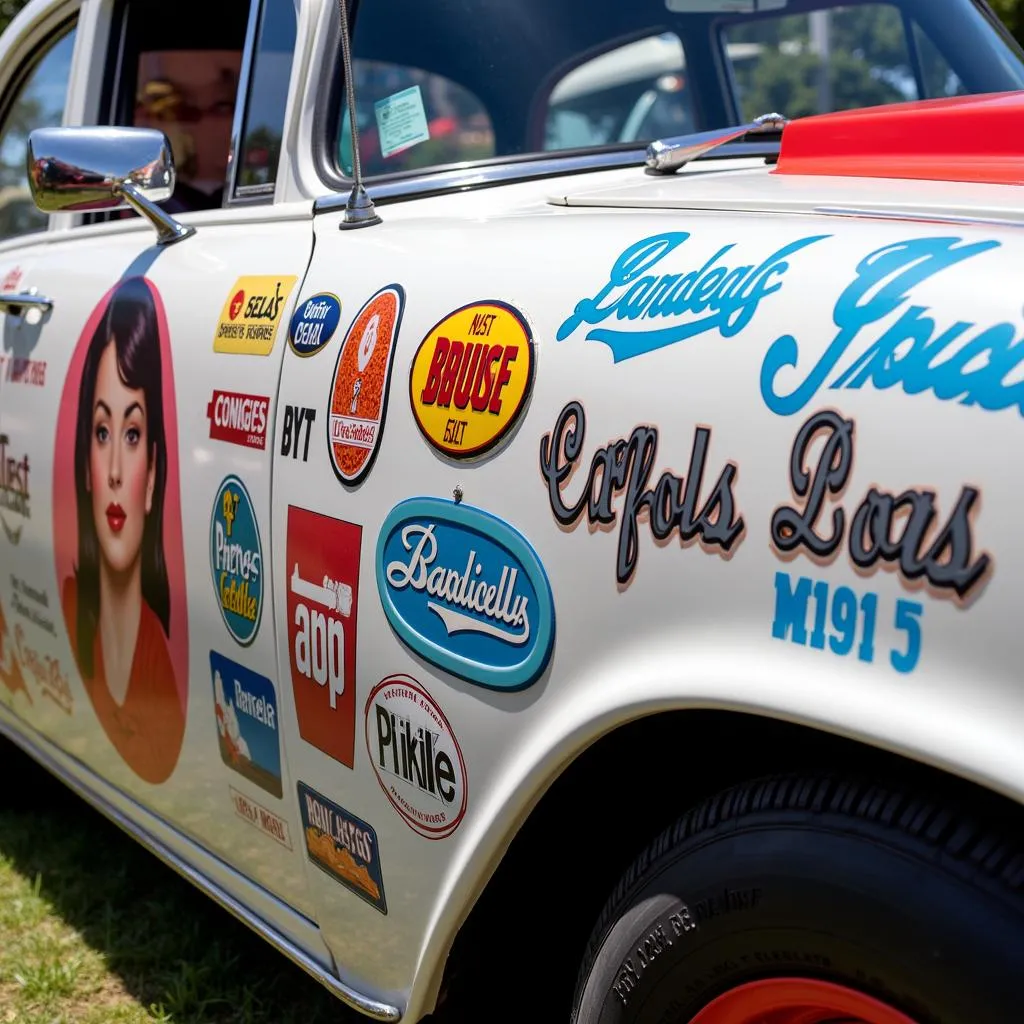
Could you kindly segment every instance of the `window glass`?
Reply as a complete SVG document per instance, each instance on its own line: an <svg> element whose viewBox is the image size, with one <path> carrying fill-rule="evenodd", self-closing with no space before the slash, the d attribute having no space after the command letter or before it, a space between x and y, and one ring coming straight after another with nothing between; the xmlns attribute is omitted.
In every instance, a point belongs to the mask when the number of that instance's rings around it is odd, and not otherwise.
<svg viewBox="0 0 1024 1024"><path fill-rule="evenodd" d="M46 228L49 216L37 210L32 200L27 183L26 164L28 133L37 128L59 126L63 120L68 89L75 34L74 27L50 44L30 69L8 108L0 133L0 240Z"/></svg>
<svg viewBox="0 0 1024 1024"><path fill-rule="evenodd" d="M1024 88L1024 61L972 0L646 0L376 0L355 4L352 46L362 163L368 175L408 171L489 157L507 158L582 147L641 146L655 138L722 128L775 109L790 118L822 111L916 99L921 92L958 88L929 48L909 46L907 34L915 22L968 92L983 93ZM328 150L339 156L336 166L348 173L345 103L338 103ZM332 87L344 92L339 59Z"/></svg>
<svg viewBox="0 0 1024 1024"><path fill-rule="evenodd" d="M205 50L200 53L192 50L146 51L138 55L138 90L133 122L136 126L158 128L166 134L171 144L177 176L176 193L200 192L208 201L222 189L230 140L241 55L237 50ZM195 196L197 204L204 201Z"/></svg>
<svg viewBox="0 0 1024 1024"><path fill-rule="evenodd" d="M445 77L414 67L357 59L354 64L361 163L364 174L382 174L490 157L495 153L494 134L490 119L480 100L468 90ZM351 174L351 140L346 112L339 141L340 162L346 173Z"/></svg>
<svg viewBox="0 0 1024 1024"><path fill-rule="evenodd" d="M251 76L235 191L237 195L272 193L277 174L296 36L296 17L294 0L267 0L263 9Z"/></svg>
<svg viewBox="0 0 1024 1024"><path fill-rule="evenodd" d="M116 83L114 123L156 128L165 132L171 144L176 170L176 188L171 198L161 205L172 213L221 207L222 203L245 38L250 9L249 0L220 0L215 4L193 0L177 0L174 19L166 18L166 7L151 0L129 0L126 10L125 50L120 81Z"/></svg>
<svg viewBox="0 0 1024 1024"><path fill-rule="evenodd" d="M682 134L695 130L690 96L686 84L683 47L679 37L671 33L663 33L616 47L579 65L557 81L547 101L544 149L551 150L612 144Z"/></svg>
<svg viewBox="0 0 1024 1024"><path fill-rule="evenodd" d="M732 68L741 115L746 120L777 110L792 118L830 111L872 106L919 98L899 8L888 4L864 4L834 7L805 14L767 18L730 26L723 32L727 58ZM755 50L736 60L736 47L742 43Z"/></svg>
<svg viewBox="0 0 1024 1024"><path fill-rule="evenodd" d="M915 22L914 29L914 36L924 84L926 98L939 98L966 94L968 91L959 77L952 69L948 62L932 41Z"/></svg>

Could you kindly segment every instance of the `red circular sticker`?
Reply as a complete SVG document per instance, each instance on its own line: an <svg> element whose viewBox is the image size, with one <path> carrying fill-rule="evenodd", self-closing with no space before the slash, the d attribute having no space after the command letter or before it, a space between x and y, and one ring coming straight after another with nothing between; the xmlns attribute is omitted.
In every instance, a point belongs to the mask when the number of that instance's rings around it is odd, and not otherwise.
<svg viewBox="0 0 1024 1024"><path fill-rule="evenodd" d="M240 314L243 308L245 301L245 292L240 289L232 299L229 313L231 320L235 320Z"/></svg>

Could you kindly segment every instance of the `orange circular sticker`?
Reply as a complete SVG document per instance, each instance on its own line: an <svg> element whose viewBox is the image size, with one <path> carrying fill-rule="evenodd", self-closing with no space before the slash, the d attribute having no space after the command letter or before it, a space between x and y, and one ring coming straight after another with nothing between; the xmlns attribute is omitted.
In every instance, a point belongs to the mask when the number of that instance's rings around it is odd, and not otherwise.
<svg viewBox="0 0 1024 1024"><path fill-rule="evenodd" d="M410 396L413 412L421 432L435 449L454 459L470 458L491 450L514 427L527 401L534 375L534 350L531 332L523 316L514 308L497 300L471 304L448 315L429 332L414 355L410 376Z"/></svg>

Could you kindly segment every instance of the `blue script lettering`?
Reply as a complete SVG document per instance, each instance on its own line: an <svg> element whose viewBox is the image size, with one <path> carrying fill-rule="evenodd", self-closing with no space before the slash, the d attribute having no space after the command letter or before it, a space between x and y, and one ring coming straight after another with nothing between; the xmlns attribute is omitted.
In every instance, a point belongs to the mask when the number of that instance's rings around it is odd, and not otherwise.
<svg viewBox="0 0 1024 1024"><path fill-rule="evenodd" d="M658 318L698 317L683 323L659 329L637 331L596 328L589 331L585 338L609 345L616 363L671 345L709 331L718 330L722 337L733 337L750 323L762 299L781 288L781 278L789 267L787 258L829 235L806 237L780 248L757 266L752 264L730 267L721 261L735 248L735 242L723 246L699 269L657 276L645 274L690 237L689 232L668 232L643 239L625 249L613 265L607 284L593 297L579 300L572 315L561 324L555 337L562 342L583 324L598 325L613 315L619 321L652 320Z"/></svg>
<svg viewBox="0 0 1024 1024"><path fill-rule="evenodd" d="M959 237L939 237L905 241L877 249L857 265L857 278L841 293L832 317L840 330L819 360L788 395L776 388L776 379L782 368L799 366L799 343L791 334L778 338L768 350L761 370L761 391L767 407L779 415L792 415L805 407L831 376L830 389L860 389L867 383L880 390L899 387L908 395L931 391L941 401L959 400L963 405L999 410L1015 406L1024 416L1024 383L1005 383L1005 379L1024 359L1024 344L1017 337L1017 328L1006 322L979 329L974 322L958 321L941 328L926 306L908 305L913 287L947 268L1001 245L994 240L963 244ZM832 376L841 358L864 331L867 344L842 372ZM901 315L888 329L866 329L906 306Z"/></svg>

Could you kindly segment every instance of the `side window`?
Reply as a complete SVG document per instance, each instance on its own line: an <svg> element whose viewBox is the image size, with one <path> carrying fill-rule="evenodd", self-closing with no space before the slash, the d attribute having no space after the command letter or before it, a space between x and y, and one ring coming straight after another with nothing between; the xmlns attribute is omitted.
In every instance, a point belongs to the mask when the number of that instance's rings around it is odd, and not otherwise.
<svg viewBox="0 0 1024 1024"><path fill-rule="evenodd" d="M756 19L725 27L722 32L727 62L731 67L740 115L744 121L773 110L792 118L831 111L920 99L900 11L889 3L863 3L792 15Z"/></svg>
<svg viewBox="0 0 1024 1024"><path fill-rule="evenodd" d="M167 18L166 6L151 0L126 0L123 17L120 60L109 62L119 69L113 88L111 123L161 129L171 142L177 175L174 195L162 206L174 213L222 207L250 8L250 0L176 0L173 17Z"/></svg>
<svg viewBox="0 0 1024 1024"><path fill-rule="evenodd" d="M297 32L295 0L266 0L261 16L249 80L248 94L242 129L240 133L239 162L234 174L234 197L273 195L281 150L284 121Z"/></svg>
<svg viewBox="0 0 1024 1024"><path fill-rule="evenodd" d="M946 59L933 42L915 22L913 31L924 89L924 98L941 98L967 94L967 90L963 83L950 66Z"/></svg>
<svg viewBox="0 0 1024 1024"><path fill-rule="evenodd" d="M545 117L545 150L554 150L629 142L684 134L695 129L690 93L687 86L683 46L677 35L665 33L618 46L575 67L556 83L549 96Z"/></svg>
<svg viewBox="0 0 1024 1024"><path fill-rule="evenodd" d="M413 67L356 58L353 62L357 101L357 122L362 170L367 175L379 175L495 156L495 137L491 120L481 101L469 90L444 76ZM347 112L343 112L339 142L339 160L345 174L351 175L351 139Z"/></svg>
<svg viewBox="0 0 1024 1024"><path fill-rule="evenodd" d="M13 101L7 104L0 132L0 240L47 228L48 216L35 208L28 187L26 173L27 134L37 128L58 126L63 122L76 29L72 27L50 42L29 66L20 83L15 86Z"/></svg>

